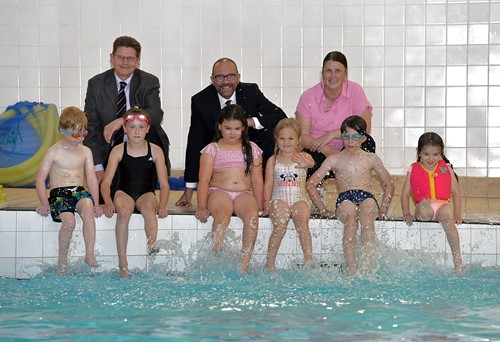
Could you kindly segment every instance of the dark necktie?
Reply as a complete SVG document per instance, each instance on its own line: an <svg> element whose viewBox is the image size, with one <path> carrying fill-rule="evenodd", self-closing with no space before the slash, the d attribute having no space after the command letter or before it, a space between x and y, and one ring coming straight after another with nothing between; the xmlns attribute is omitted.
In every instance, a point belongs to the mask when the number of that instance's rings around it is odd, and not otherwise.
<svg viewBox="0 0 500 342"><path fill-rule="evenodd" d="M117 109L116 118L122 118L126 110L126 97L125 88L127 84L126 82L121 81L120 84L120 88L118 92L118 96ZM121 128L115 132L112 139L111 146L114 146L122 142L123 142L123 138L124 134L123 128Z"/></svg>
<svg viewBox="0 0 500 342"><path fill-rule="evenodd" d="M226 106L231 104L232 101L231 100L227 100L225 103Z"/></svg>

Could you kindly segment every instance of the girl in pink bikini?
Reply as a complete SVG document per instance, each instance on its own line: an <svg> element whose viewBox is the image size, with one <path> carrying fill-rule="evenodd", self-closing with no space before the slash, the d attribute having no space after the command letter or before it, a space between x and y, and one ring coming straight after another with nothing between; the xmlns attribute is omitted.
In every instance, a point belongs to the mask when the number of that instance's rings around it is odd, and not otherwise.
<svg viewBox="0 0 500 342"><path fill-rule="evenodd" d="M243 109L238 105L227 105L220 112L214 141L201 150L199 177L197 192L197 208L195 216L203 223L207 222L209 216L213 216L212 233L214 251L219 252L225 250L224 239L224 233L228 226L233 213L243 221L242 252L241 269L242 273L247 273L257 236L259 220L259 214L262 210L263 206L262 150L254 143L249 140L247 119Z"/></svg>
<svg viewBox="0 0 500 342"><path fill-rule="evenodd" d="M411 194L416 204L415 209L415 218L424 221L439 221L444 229L451 249L455 269L457 273L464 273L460 249L460 239L456 224L462 224L461 209L461 196L457 178L452 168L444 154L444 143L440 136L433 132L424 133L419 139L417 150L417 162L413 163L408 171L402 192L401 201L404 220L408 225L412 225L414 217L410 214L409 200ZM450 196L453 196L453 210L450 204Z"/></svg>

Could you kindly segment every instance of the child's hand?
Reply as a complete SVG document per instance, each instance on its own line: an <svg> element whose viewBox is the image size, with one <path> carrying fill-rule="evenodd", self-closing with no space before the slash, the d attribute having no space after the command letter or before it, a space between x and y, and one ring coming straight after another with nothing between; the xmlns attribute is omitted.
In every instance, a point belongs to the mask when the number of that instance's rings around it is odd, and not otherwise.
<svg viewBox="0 0 500 342"><path fill-rule="evenodd" d="M309 168L311 163L310 162L310 158L307 157L309 156L303 153L294 153L291 158L292 161L298 164L296 167L297 168Z"/></svg>
<svg viewBox="0 0 500 342"><path fill-rule="evenodd" d="M335 218L335 214L331 211L327 209L324 209L324 210L320 212L321 217L324 218L331 219Z"/></svg>
<svg viewBox="0 0 500 342"><path fill-rule="evenodd" d="M105 204L103 210L104 214L106 217L111 218L113 215L115 211L115 208L113 203L109 204Z"/></svg>
<svg viewBox="0 0 500 342"><path fill-rule="evenodd" d="M102 216L103 214L103 208L100 206L95 206L94 209L94 216L97 217L97 218Z"/></svg>
<svg viewBox="0 0 500 342"><path fill-rule="evenodd" d="M200 208L196 210L195 216L200 222L205 223L207 222L209 216L209 212L208 209L204 208Z"/></svg>
<svg viewBox="0 0 500 342"><path fill-rule="evenodd" d="M50 212L50 205L46 204L48 205L42 205L37 208L36 211L39 215L46 217Z"/></svg>
<svg viewBox="0 0 500 342"><path fill-rule="evenodd" d="M456 224L462 224L463 221L460 213L455 213L454 215L454 219Z"/></svg>
<svg viewBox="0 0 500 342"><path fill-rule="evenodd" d="M168 209L166 207L162 208L158 207L157 212L159 218L164 218L168 216Z"/></svg>
<svg viewBox="0 0 500 342"><path fill-rule="evenodd" d="M408 226L411 226L413 222L413 216L409 213L405 214L403 214L404 221L405 221Z"/></svg>

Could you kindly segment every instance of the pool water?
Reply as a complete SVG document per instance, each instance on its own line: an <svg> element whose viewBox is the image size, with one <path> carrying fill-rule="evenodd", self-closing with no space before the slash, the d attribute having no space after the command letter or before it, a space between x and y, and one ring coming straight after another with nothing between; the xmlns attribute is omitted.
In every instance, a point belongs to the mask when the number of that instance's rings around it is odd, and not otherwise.
<svg viewBox="0 0 500 342"><path fill-rule="evenodd" d="M190 341L299 340L326 341L394 341L424 341L441 340L466 341L500 341L500 267L486 268L479 265L469 265L467 275L455 275L452 270L435 264L429 255L407 251L384 250L378 262L379 268L370 276L347 277L335 268L304 269L292 268L269 272L255 262L248 275L239 275L236 255L198 258L184 274L171 274L164 265L157 264L147 272L136 272L130 280L118 280L118 271L99 273L82 267L77 273L64 277L57 277L52 269L31 280L0 279L0 340L4 341L25 339L77 341L97 339L101 341L166 340Z"/></svg>

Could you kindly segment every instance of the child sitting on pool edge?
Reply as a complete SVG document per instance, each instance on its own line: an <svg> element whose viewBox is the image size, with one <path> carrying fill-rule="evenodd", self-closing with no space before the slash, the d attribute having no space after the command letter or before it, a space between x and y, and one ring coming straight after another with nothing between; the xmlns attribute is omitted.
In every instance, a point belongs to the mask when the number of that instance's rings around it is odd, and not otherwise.
<svg viewBox="0 0 500 342"><path fill-rule="evenodd" d="M317 186L330 170L334 172L339 193L336 205L336 215L344 225L342 244L344 252L344 260L347 274L351 276L356 274L358 270L356 259L356 241L358 226L361 226L362 259L360 265L364 272L371 272L375 237L374 222L377 217L385 217L387 213L394 191L394 186L390 175L380 159L376 154L367 152L361 149L361 145L366 138L366 122L361 116L350 116L343 121L341 128L341 137L345 148L340 152L330 156L324 161L319 169L312 175L307 184L307 190L313 202L324 217L334 217L333 213L329 211L321 200ZM377 173L384 186L382 203L379 208L375 197L370 193L372 186L372 171Z"/></svg>
<svg viewBox="0 0 500 342"><path fill-rule="evenodd" d="M202 149L200 160L199 179L197 193L197 208L195 216L203 223L207 222L209 215L213 216L212 236L214 251L219 252L225 249L224 236L233 212L243 221L241 268L243 274L247 273L257 236L259 223L259 213L263 208L262 150L254 143L249 141L247 118L242 107L238 105L227 105L220 111L217 128L213 142Z"/></svg>
<svg viewBox="0 0 500 342"><path fill-rule="evenodd" d="M401 201L403 216L406 223L411 227L413 220L409 206L409 199L411 194L416 203L415 214L416 218L423 221L438 221L444 229L452 254L455 272L459 274L466 273L461 260L460 243L460 237L455 223L462 224L461 209L461 195L457 177L444 153L444 143L440 136L433 132L427 132L419 137L417 151L417 162L413 163L407 173L402 192ZM451 195L453 199L453 210L449 203Z"/></svg>
<svg viewBox="0 0 500 342"><path fill-rule="evenodd" d="M86 252L85 261L90 267L98 267L94 254L94 249L96 232L94 216L98 217L102 215L102 209L99 205L98 181L94 169L93 157L90 149L82 144L87 134L87 119L85 113L75 107L68 107L62 111L59 120L59 129L64 138L48 149L43 159L36 178L36 186L37 194L41 204L36 210L39 215L46 216L50 213L54 222L63 222L59 231L59 252L57 271L58 276L67 274L69 248L73 232L76 226L76 222L74 212L78 212L81 217L83 224L82 228ZM51 196L47 199L45 182L48 176ZM86 182L89 190L84 188Z"/></svg>
<svg viewBox="0 0 500 342"><path fill-rule="evenodd" d="M160 250L155 244L158 232L158 223L157 216L163 218L168 215L167 204L170 191L164 153L160 147L149 142L145 139L150 127L148 113L136 106L126 112L123 117L124 121L123 129L127 136L128 140L114 147L111 151L101 186L101 193L104 199L104 212L107 217L111 217L116 210L117 216L115 231L119 264L120 279L130 277L126 253L127 252L129 221L136 208L144 218L144 229L146 233L148 254L155 254ZM119 175L117 190L112 199L110 187L114 176L118 169ZM158 203L155 192L157 181L160 185L160 198Z"/></svg>

